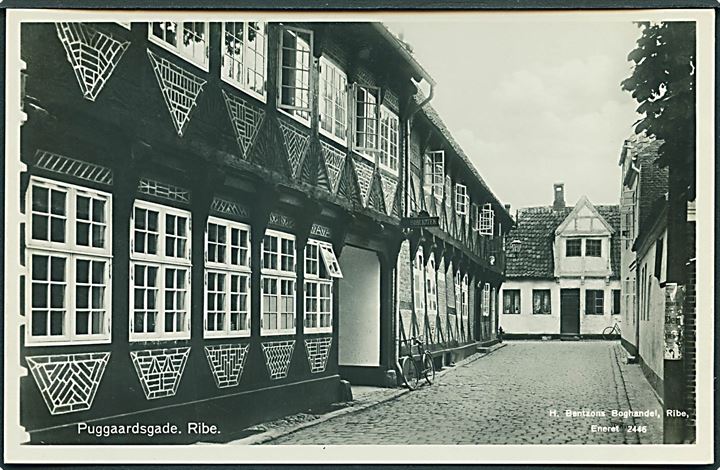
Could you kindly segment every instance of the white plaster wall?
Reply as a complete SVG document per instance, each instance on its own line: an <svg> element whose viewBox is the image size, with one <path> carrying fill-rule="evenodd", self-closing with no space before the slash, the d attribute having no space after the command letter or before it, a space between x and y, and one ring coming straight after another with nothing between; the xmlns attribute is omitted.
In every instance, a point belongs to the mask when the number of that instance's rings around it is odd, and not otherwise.
<svg viewBox="0 0 720 470"><path fill-rule="evenodd" d="M344 276L339 282L339 344L339 365L344 366L380 366L380 264L375 252L348 246L343 248L339 261Z"/></svg>
<svg viewBox="0 0 720 470"><path fill-rule="evenodd" d="M641 319L639 323L640 335L639 353L645 362L659 377L663 378L664 348L664 326L665 304L665 291L660 286L660 282L665 279L666 268L664 259L662 264L660 281L654 276L655 256L655 248L653 244L648 251L640 260L639 266L646 266L646 276L642 281L647 289L647 302L649 302L649 318L645 320ZM663 240L667 240L667 233L663 232ZM663 252L663 259L667 251L666 246ZM639 305L642 313L643 305Z"/></svg>
<svg viewBox="0 0 720 470"><path fill-rule="evenodd" d="M560 298L558 285L555 281L539 280L526 280L522 281L507 281L503 283L499 298L499 324L506 333L529 334L557 334L560 330L559 304ZM532 313L532 289L551 289L551 315L537 315ZM503 291L513 289L520 289L521 314L503 314Z"/></svg>

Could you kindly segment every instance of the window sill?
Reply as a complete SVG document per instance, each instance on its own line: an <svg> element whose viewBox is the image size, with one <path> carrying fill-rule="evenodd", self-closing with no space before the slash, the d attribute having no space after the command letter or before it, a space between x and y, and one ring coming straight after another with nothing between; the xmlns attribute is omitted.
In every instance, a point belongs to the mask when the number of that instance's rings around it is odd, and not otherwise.
<svg viewBox="0 0 720 470"><path fill-rule="evenodd" d="M243 338L250 338L251 334L250 330L245 330L238 332L213 332L205 331L204 334L203 339L220 339Z"/></svg>
<svg viewBox="0 0 720 470"><path fill-rule="evenodd" d="M281 114L286 116L307 128L311 128L311 122L310 120L306 120L298 116L293 114L282 108L281 108L278 104L277 109ZM309 114L313 111L308 111Z"/></svg>
<svg viewBox="0 0 720 470"><path fill-rule="evenodd" d="M255 99L259 101L264 104L268 103L266 94L261 94L251 90L248 88L228 77L224 75L221 69L221 80L233 88L242 92L250 97Z"/></svg>
<svg viewBox="0 0 720 470"><path fill-rule="evenodd" d="M296 330L293 328L294 329L274 330L270 330L262 331L261 329L261 337L268 337L289 336L293 336L296 334Z"/></svg>
<svg viewBox="0 0 720 470"><path fill-rule="evenodd" d="M331 140L344 148L347 148L347 138L345 139L344 140L338 137L334 134L324 129L323 129L321 125L318 129L320 134L321 135Z"/></svg>
<svg viewBox="0 0 720 470"><path fill-rule="evenodd" d="M142 336L136 336L130 335L129 340L130 343L149 342L155 343L177 341L190 340L191 338L189 331L186 335L178 336L164 336L160 337Z"/></svg>
<svg viewBox="0 0 720 470"><path fill-rule="evenodd" d="M332 333L332 328L305 328L304 333L307 335Z"/></svg>
<svg viewBox="0 0 720 470"><path fill-rule="evenodd" d="M25 342L26 347L62 346L94 345L95 344L112 344L112 339L110 336L96 337L89 339L72 339L65 337L54 339L47 339L47 337L38 338L29 336L26 335Z"/></svg>

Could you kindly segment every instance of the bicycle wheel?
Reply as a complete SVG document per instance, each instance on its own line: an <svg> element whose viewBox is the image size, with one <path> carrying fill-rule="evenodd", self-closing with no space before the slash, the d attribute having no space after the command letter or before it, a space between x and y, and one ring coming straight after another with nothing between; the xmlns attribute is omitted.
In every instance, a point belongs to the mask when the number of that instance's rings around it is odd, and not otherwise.
<svg viewBox="0 0 720 470"><path fill-rule="evenodd" d="M608 326L603 330L602 335L603 340L608 340L612 339L612 336L616 328Z"/></svg>
<svg viewBox="0 0 720 470"><path fill-rule="evenodd" d="M406 356L402 358L400 365L401 365L401 371L404 383L411 390L415 390L418 386L420 375L419 371L415 362L411 356Z"/></svg>
<svg viewBox="0 0 720 470"><path fill-rule="evenodd" d="M426 352L423 355L423 374L425 379L427 380L428 384L432 384L435 378L435 372L434 363L430 354Z"/></svg>

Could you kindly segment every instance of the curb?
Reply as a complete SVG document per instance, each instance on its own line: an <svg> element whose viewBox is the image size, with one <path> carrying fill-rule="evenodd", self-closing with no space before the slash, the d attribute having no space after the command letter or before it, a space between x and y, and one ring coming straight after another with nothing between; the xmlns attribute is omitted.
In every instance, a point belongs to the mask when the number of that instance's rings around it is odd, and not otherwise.
<svg viewBox="0 0 720 470"><path fill-rule="evenodd" d="M227 445L260 445L296 432L322 423L334 418L348 414L360 412L395 399L412 391L405 388L399 388L394 392L381 398L371 402L354 406L350 404L346 407L327 413L314 420L287 427L271 430L258 434L225 443ZM436 379L456 369L470 364L481 358L485 357L506 346L508 343L499 343L491 347L489 351L482 353L476 353L456 363L454 367L450 367L436 373ZM197 443L200 445L208 443Z"/></svg>

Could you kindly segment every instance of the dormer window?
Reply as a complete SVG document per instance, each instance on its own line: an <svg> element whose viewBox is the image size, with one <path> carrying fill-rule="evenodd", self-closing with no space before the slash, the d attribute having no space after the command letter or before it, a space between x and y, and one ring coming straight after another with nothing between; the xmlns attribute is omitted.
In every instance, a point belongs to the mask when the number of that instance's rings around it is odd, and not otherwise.
<svg viewBox="0 0 720 470"><path fill-rule="evenodd" d="M573 239L566 239L566 257L579 257L582 255L581 252L582 240L577 238Z"/></svg>
<svg viewBox="0 0 720 470"><path fill-rule="evenodd" d="M602 257L602 244L600 239L587 239L585 242L585 256L592 257Z"/></svg>
<svg viewBox="0 0 720 470"><path fill-rule="evenodd" d="M278 107L292 116L305 125L309 125L311 108L310 98L311 78L311 63L313 36L311 31L286 27L281 30L279 80Z"/></svg>

